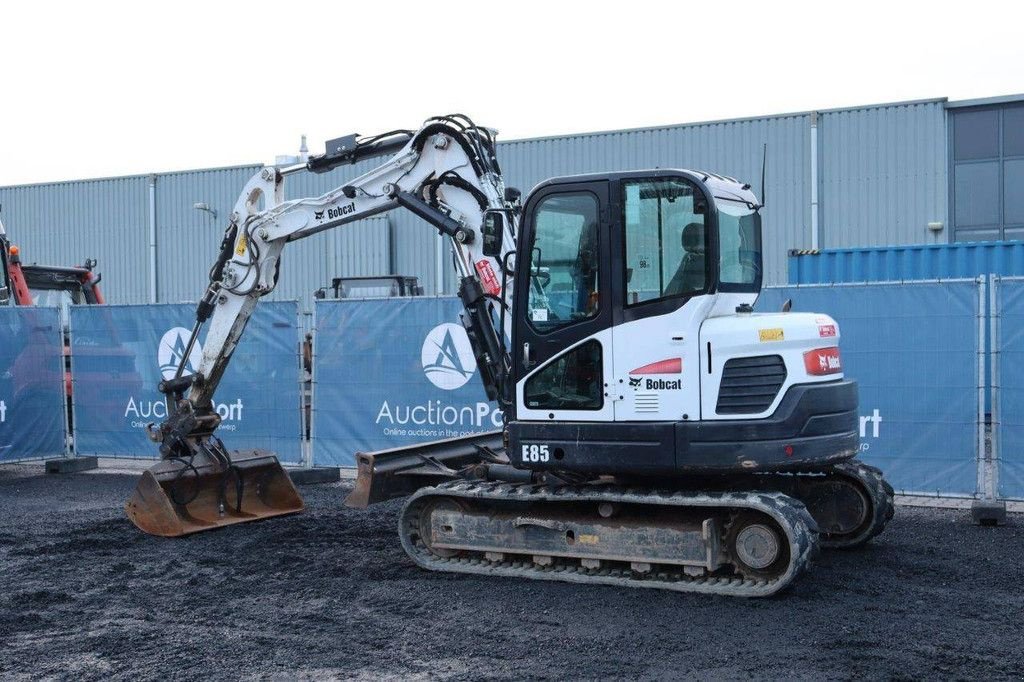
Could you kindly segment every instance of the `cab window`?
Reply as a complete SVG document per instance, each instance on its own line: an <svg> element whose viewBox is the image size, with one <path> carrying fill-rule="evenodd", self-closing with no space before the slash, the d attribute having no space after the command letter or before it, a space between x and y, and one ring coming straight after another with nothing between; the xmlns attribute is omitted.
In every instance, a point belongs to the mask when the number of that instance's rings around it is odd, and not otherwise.
<svg viewBox="0 0 1024 682"><path fill-rule="evenodd" d="M693 184L677 177L623 182L624 231L626 267L626 305L635 305L677 296L693 295L706 291L710 278L707 256L706 205L702 195Z"/></svg>
<svg viewBox="0 0 1024 682"><path fill-rule="evenodd" d="M569 351L540 370L527 381L524 391L526 406L531 409L598 410L603 406L602 373L602 349L599 341L588 341Z"/></svg>
<svg viewBox="0 0 1024 682"><path fill-rule="evenodd" d="M598 224L599 208L597 196L587 192L553 194L541 201L534 214L534 233L530 254L530 280L527 317L528 323L541 334L596 316L598 311L599 275Z"/></svg>
<svg viewBox="0 0 1024 682"><path fill-rule="evenodd" d="M717 202L718 209L720 268L720 280L723 290L732 291L757 291L761 282L762 270L759 217L756 211L744 203L719 198Z"/></svg>

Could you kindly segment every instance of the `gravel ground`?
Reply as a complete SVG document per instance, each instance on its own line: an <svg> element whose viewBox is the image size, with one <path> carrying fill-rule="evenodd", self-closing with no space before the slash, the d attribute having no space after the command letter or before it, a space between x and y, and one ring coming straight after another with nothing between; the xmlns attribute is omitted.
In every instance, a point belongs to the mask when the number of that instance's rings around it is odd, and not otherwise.
<svg viewBox="0 0 1024 682"><path fill-rule="evenodd" d="M1017 514L1008 528L973 527L966 512L900 508L886 533L863 551L823 553L812 571L779 597L755 600L428 573L414 567L401 550L395 532L398 503L355 512L341 507L347 484L304 487L307 513L171 541L139 533L123 516L120 507L135 484L134 476L105 474L43 475L39 467L0 466L0 572L6 584L0 598L0 678L148 679L197 677L302 679L365 678L439 679L614 678L1018 678L1024 675L1024 567L1024 524Z"/></svg>

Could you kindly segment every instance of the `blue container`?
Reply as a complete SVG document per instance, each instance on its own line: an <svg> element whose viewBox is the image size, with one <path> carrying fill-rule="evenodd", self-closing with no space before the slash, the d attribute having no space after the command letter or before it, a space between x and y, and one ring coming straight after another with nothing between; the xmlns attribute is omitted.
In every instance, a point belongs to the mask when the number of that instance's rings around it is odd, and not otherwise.
<svg viewBox="0 0 1024 682"><path fill-rule="evenodd" d="M790 251L788 258L788 284L813 284L973 278L981 275L1024 276L1024 241L1002 241L998 242L976 242L860 248L829 249L818 251Z"/></svg>

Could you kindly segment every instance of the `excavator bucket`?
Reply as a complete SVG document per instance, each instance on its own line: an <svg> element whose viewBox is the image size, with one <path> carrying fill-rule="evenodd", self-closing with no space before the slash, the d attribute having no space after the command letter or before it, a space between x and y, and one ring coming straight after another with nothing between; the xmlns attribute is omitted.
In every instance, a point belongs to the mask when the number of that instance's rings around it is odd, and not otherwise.
<svg viewBox="0 0 1024 682"><path fill-rule="evenodd" d="M231 452L229 463L202 452L190 458L175 458L164 460L144 472L134 492L124 507L128 516L137 527L149 534L167 537L177 537L234 524L300 512L304 507L303 500L286 472L272 453L261 450Z"/></svg>

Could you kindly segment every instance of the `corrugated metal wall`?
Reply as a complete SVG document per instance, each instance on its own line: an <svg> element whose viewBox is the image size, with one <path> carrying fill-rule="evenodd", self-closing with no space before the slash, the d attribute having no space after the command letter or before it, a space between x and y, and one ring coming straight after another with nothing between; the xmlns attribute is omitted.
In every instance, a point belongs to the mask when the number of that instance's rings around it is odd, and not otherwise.
<svg viewBox="0 0 1024 682"><path fill-rule="evenodd" d="M397 273L393 265L392 215L384 214L311 236L288 245L283 254L280 279L273 298L299 299L307 312L312 312L312 292L321 287L329 286L334 277L394 274L425 275L420 272ZM319 196L342 185L380 163L380 159L345 167L323 174L301 173L285 177L285 200Z"/></svg>
<svg viewBox="0 0 1024 682"><path fill-rule="evenodd" d="M654 168L685 168L711 171L751 183L756 194L760 195L760 180L764 143L769 147L766 173L767 203L763 214L766 284L786 282L786 256L788 249L810 243L810 115L794 115L744 120L517 141L499 144L499 159L507 182L526 192L538 182L554 176L578 173Z"/></svg>
<svg viewBox="0 0 1024 682"><path fill-rule="evenodd" d="M655 167L680 167L718 172L751 183L759 195L763 144L768 143L767 205L764 211L766 284L785 284L787 250L811 247L811 113L762 118L502 142L498 153L508 184L527 192L538 182L557 175ZM818 117L820 247L902 244L949 239L944 231L936 235L927 230L927 222L946 221L947 202L945 105L941 100L822 112ZM99 258L109 301L119 303L148 301L150 275L148 186L150 175L105 180L0 188L4 219L13 238L24 246L27 259L56 264L76 263L87 257ZM416 275L428 294L435 293L438 240L435 230L404 210L291 244L282 263L282 278L274 297L307 300L311 292L337 276L389 274ZM159 301L195 300L201 293L229 213L242 187L259 165L156 175L157 279ZM286 178L286 197L317 196L367 171L379 161L372 160L320 175L302 174ZM454 273L445 254L443 272L446 294L455 291ZM192 207L202 201L218 212L217 218Z"/></svg>
<svg viewBox="0 0 1024 682"><path fill-rule="evenodd" d="M933 101L826 112L819 116L821 212L821 247L874 246L948 242L947 200L946 113L943 99ZM937 233L928 230L928 222L943 222L947 228Z"/></svg>
<svg viewBox="0 0 1024 682"><path fill-rule="evenodd" d="M89 258L97 258L103 278L101 288L112 293L112 301L123 303L148 302L150 282L148 212L148 176L132 176L109 179L8 187L0 188L1 217L12 242L21 246L24 262L54 265L77 265Z"/></svg>
<svg viewBox="0 0 1024 682"><path fill-rule="evenodd" d="M208 279L208 274L215 258L233 207L244 185L261 166L247 166L164 174L156 176L156 188L158 300L162 302L196 301L204 293ZM216 212L216 216L193 208L196 202L203 202Z"/></svg>
<svg viewBox="0 0 1024 682"><path fill-rule="evenodd" d="M160 301L173 302L197 299L203 292L210 267L215 257L230 213L244 185L262 166L245 166L157 175L156 196L158 235L158 292ZM329 285L332 277L385 274L390 272L391 246L389 224L386 217L377 217L349 225L342 229L316 235L290 245L284 251L278 285L270 298L274 300L301 300L305 309L311 310L313 292L318 288ZM343 182L346 176L339 174L335 177L302 174L285 179L286 199L319 195ZM206 203L217 215L195 209L196 202Z"/></svg>

